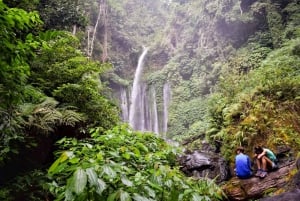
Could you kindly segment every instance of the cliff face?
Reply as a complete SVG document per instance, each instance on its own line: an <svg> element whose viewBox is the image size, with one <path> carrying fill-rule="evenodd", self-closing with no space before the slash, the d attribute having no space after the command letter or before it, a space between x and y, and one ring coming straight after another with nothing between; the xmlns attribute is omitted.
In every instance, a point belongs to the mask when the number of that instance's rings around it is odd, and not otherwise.
<svg viewBox="0 0 300 201"><path fill-rule="evenodd" d="M142 52L142 46L148 46L149 50L144 63L144 72L141 80L149 89L156 89L155 97L158 116L162 117L163 111L163 86L168 82L171 92L171 101L168 107L168 128L167 137L179 140L186 137L192 137L203 133L211 141L221 145L221 154L233 165L233 151L237 145L244 145L246 150L252 152L252 147L259 143L271 148L281 145L289 145L296 152L300 150L299 136L300 130L299 125L300 107L299 109L300 85L299 79L300 37L300 0L212 0L194 1L190 0L154 1L150 3L146 1L127 0L121 2L109 1L109 59L114 66L109 78L112 88L117 91L122 85L130 94L130 89L139 56ZM189 144L189 149L201 147L200 141Z"/></svg>
<svg viewBox="0 0 300 201"><path fill-rule="evenodd" d="M142 46L149 46L149 52L145 60L145 71L143 77L144 82L155 87L160 92L164 83L169 82L172 89L172 102L170 106L168 137L177 137L194 134L203 131L203 124L207 106L203 105L205 97L213 92L217 83L229 72L244 74L260 66L260 62L264 60L270 51L281 46L285 41L295 37L295 29L298 25L297 18L299 14L299 2L295 0L283 1L238 0L208 1L201 1L197 2L188 0L167 2L159 1L154 1L150 3L146 1L127 0L122 2L109 1L109 59L114 65L114 77L113 82L118 84L112 86L117 89L119 85L132 82L138 58L142 50ZM162 104L162 93L157 92L158 105ZM198 113L192 112L197 109Z"/></svg>

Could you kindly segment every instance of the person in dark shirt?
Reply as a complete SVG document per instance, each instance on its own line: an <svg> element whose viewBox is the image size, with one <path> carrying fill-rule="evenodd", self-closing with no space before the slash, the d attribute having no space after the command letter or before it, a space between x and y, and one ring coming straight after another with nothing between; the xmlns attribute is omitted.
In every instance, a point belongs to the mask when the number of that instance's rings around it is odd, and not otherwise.
<svg viewBox="0 0 300 201"><path fill-rule="evenodd" d="M238 147L236 151L237 154L235 158L235 168L236 176L241 179L246 179L252 176L251 163L249 156L244 153L244 148L242 147Z"/></svg>

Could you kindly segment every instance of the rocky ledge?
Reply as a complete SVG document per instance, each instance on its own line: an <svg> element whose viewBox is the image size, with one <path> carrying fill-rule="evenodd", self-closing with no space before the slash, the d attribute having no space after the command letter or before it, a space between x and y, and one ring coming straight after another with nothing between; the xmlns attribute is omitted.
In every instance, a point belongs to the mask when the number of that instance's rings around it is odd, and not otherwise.
<svg viewBox="0 0 300 201"><path fill-rule="evenodd" d="M291 161L283 165L278 169L272 172L269 172L267 177L263 179L256 177L252 177L248 179L240 179L236 177L231 178L223 187L223 189L227 196L229 200L234 201L243 201L252 199L256 199L260 198L269 193L278 189L282 188L288 184L288 179L289 175L295 168L295 162Z"/></svg>
<svg viewBox="0 0 300 201"><path fill-rule="evenodd" d="M260 199L260 201L300 201L300 159L296 160L295 157L295 153L287 146L277 148L276 153L277 157L279 160L279 168L276 170L268 173L267 177L261 179L254 176L248 179L240 179L233 175L233 167L229 167L229 165L224 158L217 153L214 149L209 146L203 149L203 145L201 150L187 151L179 158L179 162L181 165L181 170L188 176L199 178L207 177L210 178L217 178L215 181L220 185L230 201L239 201L256 200ZM254 168L256 169L254 162Z"/></svg>

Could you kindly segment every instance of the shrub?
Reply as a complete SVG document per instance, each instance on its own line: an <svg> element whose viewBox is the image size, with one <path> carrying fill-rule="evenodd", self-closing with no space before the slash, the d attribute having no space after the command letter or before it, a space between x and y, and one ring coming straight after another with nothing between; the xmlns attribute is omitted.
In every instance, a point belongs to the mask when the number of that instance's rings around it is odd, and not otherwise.
<svg viewBox="0 0 300 201"><path fill-rule="evenodd" d="M163 140L152 134L131 131L126 125L120 125L102 135L99 135L98 129L92 129L92 139L81 141L65 138L58 142L61 150L59 158L53 163L48 172L51 179L50 189L56 198L56 200L123 200L159 200L163 201L190 200L221 200L223 195L221 190L216 186L213 180L195 180L186 178L175 165L177 148L171 147Z"/></svg>

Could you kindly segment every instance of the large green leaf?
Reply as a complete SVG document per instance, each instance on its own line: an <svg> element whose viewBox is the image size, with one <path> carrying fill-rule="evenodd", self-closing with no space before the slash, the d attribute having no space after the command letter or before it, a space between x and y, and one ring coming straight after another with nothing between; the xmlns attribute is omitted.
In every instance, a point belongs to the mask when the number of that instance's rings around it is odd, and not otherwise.
<svg viewBox="0 0 300 201"><path fill-rule="evenodd" d="M59 158L51 165L48 171L48 172L50 175L53 174L57 173L58 166L63 162L67 160L69 157L73 155L73 153L69 151L64 151L66 152L63 152Z"/></svg>
<svg viewBox="0 0 300 201"><path fill-rule="evenodd" d="M116 177L116 173L110 166L106 165L104 166L103 167L103 173L104 173L111 178L115 178Z"/></svg>
<svg viewBox="0 0 300 201"><path fill-rule="evenodd" d="M147 199L149 198L140 195L136 193L135 193L133 197L134 200L137 201L152 201L152 199Z"/></svg>
<svg viewBox="0 0 300 201"><path fill-rule="evenodd" d="M120 201L131 201L131 197L129 193L125 191L121 190L120 193Z"/></svg>
<svg viewBox="0 0 300 201"><path fill-rule="evenodd" d="M107 201L114 201L116 198L118 192L115 192L113 193L108 196Z"/></svg>
<svg viewBox="0 0 300 201"><path fill-rule="evenodd" d="M155 191L148 186L145 186L144 188L149 196L153 198L154 198L156 194Z"/></svg>
<svg viewBox="0 0 300 201"><path fill-rule="evenodd" d="M102 193L107 187L106 183L101 179L99 178L98 177L96 187L96 191L100 196Z"/></svg>
<svg viewBox="0 0 300 201"><path fill-rule="evenodd" d="M85 171L81 168L78 168L74 173L72 182L73 181L72 185L73 187L73 191L77 194L79 194L83 192L87 184L87 175Z"/></svg>
<svg viewBox="0 0 300 201"><path fill-rule="evenodd" d="M205 201L206 199L202 196L197 193L193 193L192 196L192 200L190 201Z"/></svg>
<svg viewBox="0 0 300 201"><path fill-rule="evenodd" d="M97 174L94 169L95 168L88 168L87 170L86 168L86 173L88 177L88 180L91 186L96 186L97 184L98 175Z"/></svg>
<svg viewBox="0 0 300 201"><path fill-rule="evenodd" d="M121 179L122 183L127 186L130 187L134 186L133 185L133 183L127 178L125 177L127 176L122 176Z"/></svg>

